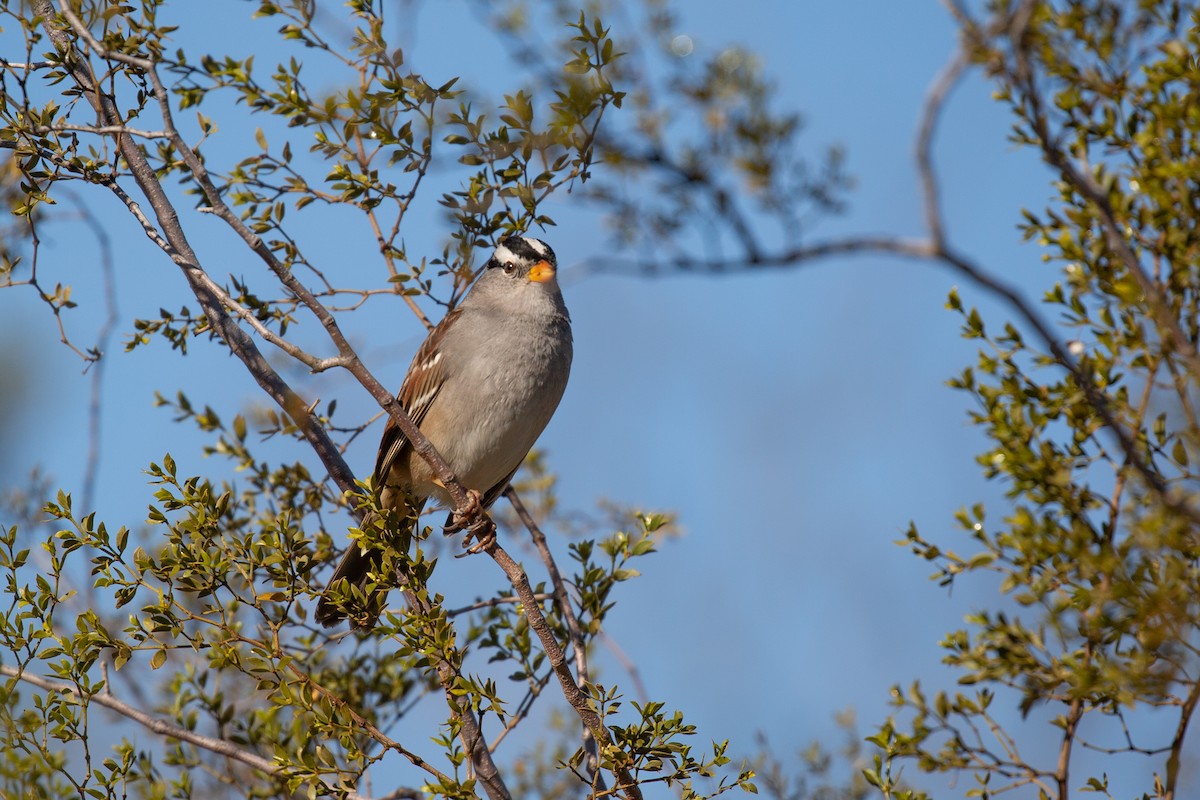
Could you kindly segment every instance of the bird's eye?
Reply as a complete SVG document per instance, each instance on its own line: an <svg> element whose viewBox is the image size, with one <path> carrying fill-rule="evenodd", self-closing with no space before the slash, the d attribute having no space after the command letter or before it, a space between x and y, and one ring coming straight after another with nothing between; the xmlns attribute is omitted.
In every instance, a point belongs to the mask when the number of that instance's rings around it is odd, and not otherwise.
<svg viewBox="0 0 1200 800"><path fill-rule="evenodd" d="M506 275L512 275L516 270L516 266L513 262L509 261L503 263L502 268Z"/></svg>

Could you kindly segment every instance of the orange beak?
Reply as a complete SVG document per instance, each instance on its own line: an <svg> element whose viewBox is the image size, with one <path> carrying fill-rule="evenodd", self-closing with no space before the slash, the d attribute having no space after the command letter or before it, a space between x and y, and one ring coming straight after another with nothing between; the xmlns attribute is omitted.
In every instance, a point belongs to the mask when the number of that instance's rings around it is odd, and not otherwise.
<svg viewBox="0 0 1200 800"><path fill-rule="evenodd" d="M528 275L529 281L540 283L552 280L555 276L556 272L554 267L547 261L543 260L534 265L529 271Z"/></svg>

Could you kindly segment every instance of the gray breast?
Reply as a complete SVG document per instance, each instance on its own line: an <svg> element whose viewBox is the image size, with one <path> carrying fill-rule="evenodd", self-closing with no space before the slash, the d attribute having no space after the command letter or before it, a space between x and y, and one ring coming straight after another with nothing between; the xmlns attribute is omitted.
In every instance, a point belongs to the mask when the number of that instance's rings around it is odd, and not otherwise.
<svg viewBox="0 0 1200 800"><path fill-rule="evenodd" d="M467 486L484 493L505 478L518 466L550 420L565 390L572 357L569 323L563 315L547 326L544 319L510 318L505 324L464 330L461 341L462 367L449 376L440 396L448 401L447 412L461 423L456 435L445 442L434 442ZM493 335L477 335L486 327Z"/></svg>

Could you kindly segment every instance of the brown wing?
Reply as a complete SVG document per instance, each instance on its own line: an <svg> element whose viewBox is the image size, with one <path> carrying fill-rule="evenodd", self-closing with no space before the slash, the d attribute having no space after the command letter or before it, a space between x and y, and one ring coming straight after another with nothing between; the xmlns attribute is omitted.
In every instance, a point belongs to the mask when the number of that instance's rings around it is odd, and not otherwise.
<svg viewBox="0 0 1200 800"><path fill-rule="evenodd" d="M459 314L457 309L450 312L430 334L416 353L396 398L418 427L427 413L443 382L445 374L438 352L438 342ZM372 593L365 609L342 609L331 600L327 589L318 604L315 619L328 627L347 617L347 611L353 612L355 628L368 629L375 625L386 598L386 590ZM366 551L353 544L347 549L327 587L333 587L344 579L354 586L363 587L368 574L379 569L383 556L379 550ZM404 457L409 441L400 428L389 418L382 435L374 474L377 486L384 486L394 465ZM412 521L421 510L422 500L411 510L413 515L403 525L396 538L399 549L406 549ZM369 516L361 523L364 528L372 523Z"/></svg>
<svg viewBox="0 0 1200 800"><path fill-rule="evenodd" d="M433 401L436 397L445 379L444 364L441 357L439 344L446 332L460 316L462 308L456 308L447 314L426 339L416 353L398 393L397 398L416 426L420 426ZM374 473L376 486L384 486L393 466L402 458L410 441L393 419L389 418L382 435Z"/></svg>

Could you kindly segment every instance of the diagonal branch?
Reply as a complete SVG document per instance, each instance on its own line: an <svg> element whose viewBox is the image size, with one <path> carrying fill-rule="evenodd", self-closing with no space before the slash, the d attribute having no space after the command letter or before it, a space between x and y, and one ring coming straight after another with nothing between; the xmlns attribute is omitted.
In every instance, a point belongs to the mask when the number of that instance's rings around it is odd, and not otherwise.
<svg viewBox="0 0 1200 800"><path fill-rule="evenodd" d="M1058 144L1050 129L1050 123L1024 37L1029 15L1023 15L1020 25L1009 32L1016 65L1009 76L1019 89L1029 111L1029 118L1043 157L1079 194L1095 208L1109 248L1138 284L1165 345L1182 356L1194 378L1200 379L1200 358L1194 345L1182 328L1176 314L1172 313L1169 301L1160 284L1148 274L1131 246L1123 226L1118 221L1108 193L1087 170L1079 168Z"/></svg>
<svg viewBox="0 0 1200 800"><path fill-rule="evenodd" d="M584 636L564 581L547 543L546 537L512 485L505 490L505 495L528 531L549 575L554 591L554 597L566 624L570 637L576 672L576 685L581 689L585 689L590 680ZM599 757L596 739L590 728L584 725L584 748L588 758L587 767L594 779L598 778ZM604 788L602 782L598 788Z"/></svg>
<svg viewBox="0 0 1200 800"><path fill-rule="evenodd" d="M1200 525L1200 510L1169 488L1115 412L1107 395L1098 387L1090 371L1082 367L1035 306L1018 289L949 244L940 199L940 187L932 154L938 123L951 91L962 80L970 63L966 49L958 49L933 82L923 108L914 147L927 233L925 238L867 234L855 235L769 252L749 251L733 258L695 258L687 255L672 259L633 262L610 259L585 266L584 271L610 272L629 271L653 274L674 272L712 274L795 267L830 257L871 253L918 259L942 264L1004 301L1034 332L1042 345L1073 378L1132 469L1166 507ZM1060 150L1051 146L1044 117L1038 135L1047 151L1044 157L1097 208L1111 247L1137 280L1166 338L1187 362L1193 374L1200 375L1200 358L1172 315L1159 287L1144 271L1119 229L1110 202L1093 178L1077 170ZM961 20L969 38L1020 27L1020 20L1030 6L1026 2L1010 17L999 18L984 33L955 2L950 9Z"/></svg>
<svg viewBox="0 0 1200 800"><path fill-rule="evenodd" d="M185 742L241 763L277 777L283 777L283 772L277 763L251 752L240 748L226 740L202 735L190 730L178 727L125 703L106 691L89 695L80 692L75 685L50 680L7 665L0 665L0 674L35 686L43 690L72 696L84 702L97 703L137 723L159 735Z"/></svg>
<svg viewBox="0 0 1200 800"><path fill-rule="evenodd" d="M242 361L260 386L295 422L343 491L356 491L353 475L325 430L308 410L308 405L270 365L249 336L231 319L205 281L205 274L182 228L176 211L142 150L129 136L117 136L116 143L134 179L153 210L162 238L161 246L182 271L211 326L234 354ZM56 50L62 55L64 67L94 109L101 125L120 125L121 116L112 97L104 93L96 83L85 61L58 19L52 0L34 0L33 7ZM114 53L114 59L141 68L149 65L145 60ZM78 21L72 11L63 4L63 19Z"/></svg>
<svg viewBox="0 0 1200 800"><path fill-rule="evenodd" d="M119 699L106 690L92 694L81 693L74 685L44 678L7 665L0 665L0 674L44 690L74 697L85 703L95 703L139 724L158 735L187 743L246 765L280 779L287 779L287 774L280 764L241 748L227 740L203 735L175 725L145 712ZM416 797L422 796L418 790L400 787L388 796L397 798ZM346 800L368 800L355 792L344 794Z"/></svg>
<svg viewBox="0 0 1200 800"><path fill-rule="evenodd" d="M232 319L186 237L174 207L140 146L125 135L115 139L135 181L153 209L161 235L161 246L182 270L210 325L271 398L289 415L319 456L333 478L345 492L356 492L353 475L326 431L303 400L269 364L248 334ZM249 246L321 321L349 369L404 431L417 451L430 463L460 509L469 507L467 493L444 460L411 421L393 395L362 364L329 311L274 256L260 238L242 224L218 195L201 161L182 138L173 124L168 94L151 60L107 51L65 3L60 4L61 17L97 54L142 71L149 80L162 111L165 130L204 190L215 213L232 226ZM51 0L35 0L34 6L73 80L94 108L101 125L119 125L120 115L113 98L100 90L79 50L57 21ZM508 800L509 794L485 744L466 697L452 691L455 677L452 666L441 661L436 667L450 703L461 710L462 737L482 783L492 800ZM481 509L471 529L493 524Z"/></svg>
<svg viewBox="0 0 1200 800"><path fill-rule="evenodd" d="M520 565L494 539L482 550L495 560L508 577L521 601L531 628L537 635L553 671L558 679L563 695L603 750L613 745L610 733L585 691L577 684L563 651L542 613L526 573ZM611 767L617 779L617 785L613 790L622 792L631 800L641 800L642 795L636 780L623 764L617 763Z"/></svg>

